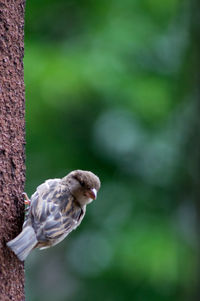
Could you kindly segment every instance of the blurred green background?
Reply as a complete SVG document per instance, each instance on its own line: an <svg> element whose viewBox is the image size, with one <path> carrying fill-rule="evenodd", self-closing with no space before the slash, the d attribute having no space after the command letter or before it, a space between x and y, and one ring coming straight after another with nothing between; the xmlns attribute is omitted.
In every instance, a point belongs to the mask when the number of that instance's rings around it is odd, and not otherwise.
<svg viewBox="0 0 200 301"><path fill-rule="evenodd" d="M29 0L26 5L25 48L25 64L27 147L27 176L26 191L30 196L39 184L49 178L63 177L72 169L84 169L93 171L100 177L102 184L97 200L88 206L86 217L79 228L60 244L51 249L32 252L26 262L26 296L28 301L120 301L125 300L148 301L159 301L198 300L199 265L198 218L197 206L198 192L198 176L199 144L197 140L198 118L197 83L196 78L198 53L196 44L197 38L194 12L197 7L196 1L161 0L42 0Z"/></svg>

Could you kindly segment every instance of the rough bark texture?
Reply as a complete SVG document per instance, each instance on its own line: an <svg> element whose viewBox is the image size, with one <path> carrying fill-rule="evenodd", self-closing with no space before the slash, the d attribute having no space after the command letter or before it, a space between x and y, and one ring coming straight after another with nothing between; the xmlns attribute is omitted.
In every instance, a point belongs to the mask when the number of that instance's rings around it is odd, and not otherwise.
<svg viewBox="0 0 200 301"><path fill-rule="evenodd" d="M24 44L24 12L25 0L0 0L0 300L4 301L9 300L21 301L25 299L24 294L24 266L10 250L6 246L6 242L13 238L20 232L23 221L24 208L22 192L24 191L25 172L24 157L25 132L24 111L24 85L23 66Z"/></svg>

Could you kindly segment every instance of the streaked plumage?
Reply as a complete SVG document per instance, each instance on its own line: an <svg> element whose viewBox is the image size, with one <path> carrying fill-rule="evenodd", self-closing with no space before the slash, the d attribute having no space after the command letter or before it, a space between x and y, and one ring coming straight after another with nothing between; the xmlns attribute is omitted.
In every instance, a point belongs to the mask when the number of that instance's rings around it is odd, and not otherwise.
<svg viewBox="0 0 200 301"><path fill-rule="evenodd" d="M44 249L42 248L47 248L56 244L63 240L70 232L78 227L84 217L86 209L86 205L96 198L96 194L100 187L100 181L98 177L92 173L87 171L75 170L62 179L51 179L44 182L44 183L37 187L36 192L31 196L30 205L26 219L23 226L22 232L14 239L8 242L7 244L18 257L22 261L24 261L32 249L37 248Z"/></svg>

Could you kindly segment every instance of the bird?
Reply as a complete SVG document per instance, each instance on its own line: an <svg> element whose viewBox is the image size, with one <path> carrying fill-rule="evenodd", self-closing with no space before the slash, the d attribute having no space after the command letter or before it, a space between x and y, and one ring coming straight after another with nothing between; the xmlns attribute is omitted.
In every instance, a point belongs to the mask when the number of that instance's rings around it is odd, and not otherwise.
<svg viewBox="0 0 200 301"><path fill-rule="evenodd" d="M15 238L7 243L7 246L16 254L20 261L24 261L32 250L36 248L43 249L48 248L57 244L63 240L70 232L79 226L86 212L86 206L96 198L101 185L99 177L90 171L78 170L74 170L64 177L62 178L48 179L43 184L39 185L29 200L25 193L26 200L25 203L29 203L28 211L20 234Z"/></svg>

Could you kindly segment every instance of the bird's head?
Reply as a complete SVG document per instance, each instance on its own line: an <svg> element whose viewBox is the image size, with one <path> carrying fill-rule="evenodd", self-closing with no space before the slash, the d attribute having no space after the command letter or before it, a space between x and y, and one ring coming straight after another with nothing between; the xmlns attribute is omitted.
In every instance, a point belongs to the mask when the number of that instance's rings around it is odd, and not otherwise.
<svg viewBox="0 0 200 301"><path fill-rule="evenodd" d="M71 193L74 196L81 206L85 205L89 203L97 197L97 193L100 188L100 181L98 177L96 175L89 171L77 170L70 172L67 176L63 178L63 181L67 183Z"/></svg>

